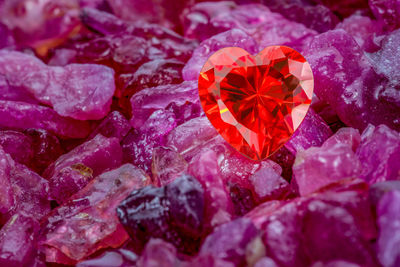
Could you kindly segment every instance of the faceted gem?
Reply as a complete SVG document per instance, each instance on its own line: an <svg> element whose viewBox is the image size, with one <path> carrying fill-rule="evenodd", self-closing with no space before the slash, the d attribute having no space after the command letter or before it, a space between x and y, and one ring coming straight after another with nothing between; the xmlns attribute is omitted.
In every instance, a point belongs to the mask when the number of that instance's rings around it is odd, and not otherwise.
<svg viewBox="0 0 400 267"><path fill-rule="evenodd" d="M269 156L285 144L299 126L306 114L310 105L313 92L313 75L309 64L301 54L291 48L283 46L272 46L266 48L254 57L240 47L230 47L221 49L211 56L202 68L199 78L199 93L202 106L209 120L226 141L241 153L254 160L261 160Z"/></svg>

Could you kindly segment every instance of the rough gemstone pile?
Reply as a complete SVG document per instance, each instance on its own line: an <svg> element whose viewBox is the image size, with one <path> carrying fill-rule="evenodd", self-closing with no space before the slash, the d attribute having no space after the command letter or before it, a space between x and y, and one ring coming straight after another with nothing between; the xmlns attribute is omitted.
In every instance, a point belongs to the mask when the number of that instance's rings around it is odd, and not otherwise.
<svg viewBox="0 0 400 267"><path fill-rule="evenodd" d="M0 0L0 265L21 267L67 266L148 267L267 267L400 267L400 43L400 2L393 0L238 0L230 1L162 0ZM199 96L198 79L201 72L200 86L211 81L212 71L201 70L211 55L222 48L239 47L248 63L267 46L291 47L304 56L287 62L273 61L277 70L275 82L286 81L275 93L283 100L258 106L259 98L234 95L243 91L244 86L263 91L264 67L229 70L219 83L221 98L227 107L203 106L208 93ZM224 133L209 120L210 115L222 113L245 123L248 130L274 126L277 131L273 136L237 140L233 148L226 140L234 139L235 130ZM237 151L251 146L258 143L259 160L252 160ZM310 73L304 62L309 62L314 80L314 95L308 89ZM270 119L262 109L270 109L276 116ZM306 105L309 109L305 117L298 107ZM300 124L293 119L293 114L302 115ZM244 85L232 91L231 84ZM230 81L245 77L239 83ZM272 146L260 145L268 141Z"/></svg>

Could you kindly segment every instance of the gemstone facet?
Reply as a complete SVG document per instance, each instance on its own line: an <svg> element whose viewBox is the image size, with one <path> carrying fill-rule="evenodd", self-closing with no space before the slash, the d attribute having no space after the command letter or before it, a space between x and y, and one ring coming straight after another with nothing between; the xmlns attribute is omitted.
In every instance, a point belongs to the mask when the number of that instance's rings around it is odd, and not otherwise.
<svg viewBox="0 0 400 267"><path fill-rule="evenodd" d="M301 54L291 48L284 46L270 46L261 51L258 55L253 56L243 49L238 47L230 47L221 49L211 56L202 68L199 78L199 95L202 106L209 120L225 140L241 153L254 160L261 160L269 156L285 144L303 120L311 103L314 82L311 68L309 64Z"/></svg>

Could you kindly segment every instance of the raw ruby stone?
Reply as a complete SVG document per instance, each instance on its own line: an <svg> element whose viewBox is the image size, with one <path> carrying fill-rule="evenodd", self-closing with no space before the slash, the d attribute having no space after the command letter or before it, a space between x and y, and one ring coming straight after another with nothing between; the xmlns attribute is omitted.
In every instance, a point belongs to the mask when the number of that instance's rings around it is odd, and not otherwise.
<svg viewBox="0 0 400 267"><path fill-rule="evenodd" d="M313 77L310 65L300 53L288 47L282 46L270 46L261 51L258 55L253 56L241 48L235 47L222 48L210 57L201 70L199 78L199 93L202 106L209 120L227 142L244 155L255 160L261 160L269 156L285 144L303 120L310 106L313 92Z"/></svg>

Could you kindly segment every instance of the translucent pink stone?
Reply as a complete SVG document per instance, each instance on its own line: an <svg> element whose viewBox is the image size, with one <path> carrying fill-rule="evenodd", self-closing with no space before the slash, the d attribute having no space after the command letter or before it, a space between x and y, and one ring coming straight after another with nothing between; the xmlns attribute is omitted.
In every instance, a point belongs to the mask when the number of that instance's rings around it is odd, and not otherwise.
<svg viewBox="0 0 400 267"><path fill-rule="evenodd" d="M40 243L42 249L45 253L46 257L46 261L70 264L82 260L97 251L103 248L114 247L119 247L129 238L119 221L116 214L116 208L119 203L128 196L131 191L142 187L150 183L149 177L141 170L130 164L125 164L118 168L102 174L98 176L90 183L76 194L68 201L51 212L43 223L43 238Z"/></svg>
<svg viewBox="0 0 400 267"><path fill-rule="evenodd" d="M293 173L301 195L306 195L315 191L331 183L344 178L358 177L361 172L361 163L352 149L352 146L345 143L326 142L322 147L313 147L301 152L297 154L295 163L293 167Z"/></svg>
<svg viewBox="0 0 400 267"><path fill-rule="evenodd" d="M1 146L0 148L0 172L2 179L0 179L0 211L1 213L5 213L9 211L14 204L15 199L14 201L13 194L14 196L13 189L11 183L11 179L10 174L11 170L9 157L5 152Z"/></svg>
<svg viewBox="0 0 400 267"><path fill-rule="evenodd" d="M50 190L49 194L51 198L61 204L74 194L87 185L93 178L93 170L82 164L78 163L70 166L65 167L60 170L53 176L49 180L49 184Z"/></svg>
<svg viewBox="0 0 400 267"><path fill-rule="evenodd" d="M378 217L377 221L379 229L379 235L377 243L377 255L381 264L384 266L393 267L397 266L399 263L399 256L400 252L398 244L400 241L399 237L400 227L399 229L400 217L399 215L400 211L400 191L392 191L383 196L378 205L377 211Z"/></svg>
<svg viewBox="0 0 400 267"><path fill-rule="evenodd" d="M336 144L344 144L349 146L355 153L361 141L361 137L359 131L356 129L349 127L344 127L342 128L341 128L333 135L324 142L324 146L326 147L330 147L335 145Z"/></svg>
<svg viewBox="0 0 400 267"><path fill-rule="evenodd" d="M19 163L29 166L34 156L33 141L30 137L20 132L9 130L5 131L0 131L0 144L6 153L10 154L13 159Z"/></svg>
<svg viewBox="0 0 400 267"><path fill-rule="evenodd" d="M400 165L397 163L400 158L400 134L384 125L375 126L369 125L362 134L361 138L361 142L356 152L361 162L361 172L360 177L370 183L374 183L389 180L398 180L400 177Z"/></svg>
<svg viewBox="0 0 400 267"><path fill-rule="evenodd" d="M274 260L270 259L272 258L265 257L263 258L256 262L257 263L253 266L256 267L277 267L277 265Z"/></svg>
<svg viewBox="0 0 400 267"><path fill-rule="evenodd" d="M379 202L384 195L389 192L394 191L400 191L400 181L396 180L397 181L391 181L379 182L374 184L370 186L369 194L369 198L372 206L375 208L378 206Z"/></svg>
<svg viewBox="0 0 400 267"><path fill-rule="evenodd" d="M12 52L0 51L0 74L4 75L11 86L23 88L27 92L33 94L41 103L52 105L58 114L81 120L100 119L104 117L110 109L111 99L115 91L114 76L114 70L100 65L78 64L73 64L62 67L49 67L35 57L25 54L17 52Z"/></svg>
<svg viewBox="0 0 400 267"><path fill-rule="evenodd" d="M12 215L17 212L23 212L31 217L39 220L50 211L50 203L48 199L48 195L49 187L48 182L40 176L25 166L16 162L10 160L11 168L11 177L13 190L14 194L13 198L16 200L15 204L5 217L8 217Z"/></svg>
<svg viewBox="0 0 400 267"><path fill-rule="evenodd" d="M283 178L281 177L279 172L276 172L273 168L267 167L263 167L257 171L249 178L252 184L253 188L252 188L256 195L259 201L261 201L284 198L289 192L290 188L289 183Z"/></svg>
<svg viewBox="0 0 400 267"><path fill-rule="evenodd" d="M32 218L39 219L49 212L50 208L48 197L48 182L34 172L29 169L25 166L14 161L9 154L6 154L0 146L0 163L1 180L0 212L0 224L3 223L15 214L19 212L24 212L27 216L31 216Z"/></svg>
<svg viewBox="0 0 400 267"><path fill-rule="evenodd" d="M249 217L264 231L263 240L269 255L277 264L285 266L309 266L315 262L327 262L337 260L343 260L365 266L376 266L376 260L369 241L376 238L376 231L372 214L369 205L367 192L368 186L363 182L352 180L337 184L322 193L300 198L287 202L268 202L258 207L259 211ZM343 236L344 232L349 233Z"/></svg>
<svg viewBox="0 0 400 267"><path fill-rule="evenodd" d="M214 27L222 29L220 31L228 30L232 28L239 28L254 38L262 50L265 46L275 45L287 45L301 52L316 33L314 30L309 29L305 26L303 24L288 20L281 15L280 14L271 12L266 6L258 4L251 4L247 5L241 5L229 12L220 14L212 19L211 22Z"/></svg>
<svg viewBox="0 0 400 267"><path fill-rule="evenodd" d="M68 36L79 26L78 7L78 0L60 0L56 1L46 0L37 1L29 0L24 0L16 2L12 0L2 1L2 7L0 10L0 17L2 22L6 24L9 28L13 30L15 38L18 44L25 46L34 46L40 54L45 54L48 49L57 45L68 38Z"/></svg>
<svg viewBox="0 0 400 267"><path fill-rule="evenodd" d="M155 267L159 266L172 267L176 266L178 264L177 251L175 247L171 244L160 239L150 239L146 245L138 261L138 266L145 267Z"/></svg>
<svg viewBox="0 0 400 267"><path fill-rule="evenodd" d="M232 1L227 1L213 2L209 1L207 2L200 2L196 4L185 9L183 13L181 18L184 30L184 35L189 38L198 40L202 41L220 32L217 28L213 27L211 23L212 18L220 14L227 13L238 6Z"/></svg>
<svg viewBox="0 0 400 267"><path fill-rule="evenodd" d="M345 19L340 23L336 27L336 29L343 29L348 33L355 39L359 46L365 49L369 50L371 43L373 43L376 36L382 34L382 23L381 23L366 16L362 16L358 14L353 14L353 15Z"/></svg>
<svg viewBox="0 0 400 267"><path fill-rule="evenodd" d="M199 255L190 261L181 263L182 267L201 267L205 266L214 267L233 267L236 265L235 264L229 261L223 260L219 258L212 255Z"/></svg>
<svg viewBox="0 0 400 267"><path fill-rule="evenodd" d="M197 146L204 143L217 136L217 132L206 117L200 117L191 120L177 127L171 131L168 135L166 139L166 144L171 147L175 148L179 153L184 154L188 153Z"/></svg>
<svg viewBox="0 0 400 267"><path fill-rule="evenodd" d="M75 164L82 164L92 169L94 177L102 173L103 171L116 168L122 163L122 151L118 139L113 137L109 138L99 135L75 148L68 153L64 154L46 169L43 175L47 178L50 179L56 175L65 167L69 167Z"/></svg>
<svg viewBox="0 0 400 267"><path fill-rule="evenodd" d="M24 130L30 128L38 128L46 130L62 138L83 138L89 135L90 131L90 124L86 121L80 121L69 118L62 117L50 108L33 104L21 102L0 100L0 127Z"/></svg>
<svg viewBox="0 0 400 267"><path fill-rule="evenodd" d="M136 94L131 98L132 112L133 116L131 122L132 126L136 128L141 127L150 115L155 111L161 109L165 109L169 104L174 103L180 106L184 104L188 101L194 103L199 103L197 87L197 82L185 82L178 85L165 85L153 88L145 89Z"/></svg>
<svg viewBox="0 0 400 267"><path fill-rule="evenodd" d="M237 265L244 265L246 262L246 248L258 235L258 230L248 218L240 218L234 221L221 225L213 230L215 231L208 236L207 236L200 250L200 255L210 255L223 260L230 261Z"/></svg>
<svg viewBox="0 0 400 267"><path fill-rule="evenodd" d="M34 159L30 162L29 166L36 171L41 174L49 165L57 159L64 153L64 149L61 146L59 139L48 131L41 129L28 129L23 132L32 139L32 144L34 152Z"/></svg>
<svg viewBox="0 0 400 267"><path fill-rule="evenodd" d="M15 41L12 35L12 33L8 28L7 26L0 22L0 49L1 49L14 46Z"/></svg>
<svg viewBox="0 0 400 267"><path fill-rule="evenodd" d="M0 229L0 262L6 266L32 266L33 260L37 253L36 247L39 230L39 222L31 217L23 213L17 213L11 217L5 225Z"/></svg>
<svg viewBox="0 0 400 267"><path fill-rule="evenodd" d="M153 179L155 179L157 185L163 186L171 182L177 178L187 170L188 164L180 154L173 149L166 147L156 147L153 151L152 165L152 169Z"/></svg>
<svg viewBox="0 0 400 267"><path fill-rule="evenodd" d="M164 140L171 130L176 127L176 120L173 112L164 109L160 109L153 112L151 115L139 129L135 128L130 131L121 143L123 150L123 158L124 162L130 162L146 171L147 173L151 172L152 157L154 148L160 146L164 145Z"/></svg>
<svg viewBox="0 0 400 267"><path fill-rule="evenodd" d="M361 267L361 265L353 263L348 261L340 260L335 260L324 263L322 262L317 262L312 265L311 267Z"/></svg>
<svg viewBox="0 0 400 267"><path fill-rule="evenodd" d="M287 143L285 143L285 147L294 154L298 151L302 151L314 146L321 146L325 140L329 138L333 134L329 127L322 118L311 109L309 109L304 119L301 123L299 127L294 133Z"/></svg>
<svg viewBox="0 0 400 267"><path fill-rule="evenodd" d="M35 104L39 103L39 101L35 99L33 95L27 92L22 88L18 87L14 87L10 85L10 84L6 78L3 74L0 74L0 92L1 94L0 99L4 100L19 101Z"/></svg>
<svg viewBox="0 0 400 267"><path fill-rule="evenodd" d="M303 24L309 28L319 32L324 32L333 29L339 21L338 17L327 7L325 5L312 3L306 0L264 0L260 1L273 11L282 14L286 18L290 20L298 22Z"/></svg>
<svg viewBox="0 0 400 267"><path fill-rule="evenodd" d="M195 157L193 159L188 168L188 172L192 174L203 186L205 194L205 220L208 227L214 227L231 220L233 213L233 205L227 189L225 186L221 176L216 153L211 150L203 150Z"/></svg>
<svg viewBox="0 0 400 267"><path fill-rule="evenodd" d="M79 262L76 266L79 267L130 267L135 266L138 256L134 252L124 249L119 249L117 250L109 250L105 252L99 256L93 259L89 259L84 261Z"/></svg>
<svg viewBox="0 0 400 267"><path fill-rule="evenodd" d="M150 3L143 0L130 1L126 0L110 0L109 2L115 14L119 15L118 16L127 20L142 20L150 22L162 24L162 25L172 27L179 22L179 15L188 2L180 0L180 1L163 0L156 3Z"/></svg>
<svg viewBox="0 0 400 267"><path fill-rule="evenodd" d="M392 30L400 27L400 21L399 17L400 13L400 4L398 1L378 0L372 0L368 2L371 10L375 17L379 20L383 22L388 30Z"/></svg>
<svg viewBox="0 0 400 267"><path fill-rule="evenodd" d="M117 111L113 111L105 118L91 134L88 139L90 139L94 137L99 133L106 137L115 137L119 139L121 141L127 134L131 128L131 126L126 118L121 113Z"/></svg>
<svg viewBox="0 0 400 267"><path fill-rule="evenodd" d="M314 92L320 99L328 103L346 125L356 128L362 131L369 123L377 125L383 123L394 129L400 129L400 122L397 115L400 112L399 107L399 96L397 91L393 82L397 80L397 72L393 71L396 67L392 69L391 68L379 67L381 63L386 61L385 66L397 66L397 61L393 59L396 51L394 43L376 54L377 59L371 61L364 53L352 36L343 30L333 30L316 36L310 44L310 48L305 53L306 58L310 62L315 80L315 87ZM399 34L395 32L388 39L395 40ZM344 77L341 79L335 79L339 76ZM384 51L389 52L384 55Z"/></svg>
<svg viewBox="0 0 400 267"><path fill-rule="evenodd" d="M209 57L215 52L222 48L227 47L240 47L244 49L250 53L250 54L254 54L258 52L258 46L254 39L243 31L238 29L234 29L215 35L204 41L195 49L191 58L185 66L182 71L182 73L184 80L197 80L199 75L200 71L206 62Z"/></svg>

